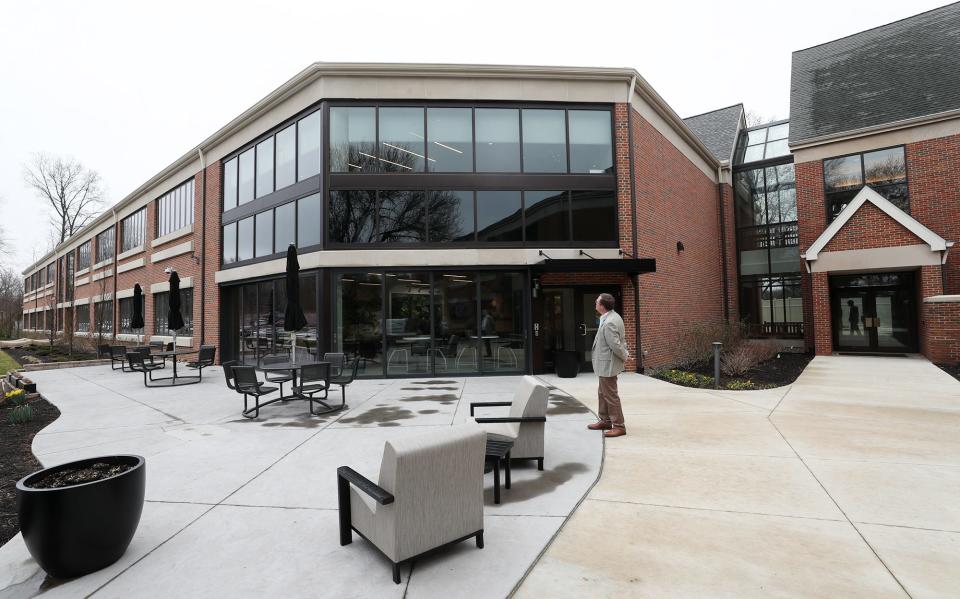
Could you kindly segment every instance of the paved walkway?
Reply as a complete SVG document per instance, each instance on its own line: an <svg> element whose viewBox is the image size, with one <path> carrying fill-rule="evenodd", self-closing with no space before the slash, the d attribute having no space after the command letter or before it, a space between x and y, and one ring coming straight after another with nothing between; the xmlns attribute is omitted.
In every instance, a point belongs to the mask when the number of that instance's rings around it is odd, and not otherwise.
<svg viewBox="0 0 960 599"><path fill-rule="evenodd" d="M645 377L625 374L621 379L629 436L607 441L602 477L518 590L518 597L958 597L960 588L960 383L920 358L817 357L791 387L755 392L718 392L682 389ZM549 380L595 409L595 379L582 377Z"/></svg>
<svg viewBox="0 0 960 599"><path fill-rule="evenodd" d="M348 464L376 481L385 438L424 433L468 419L470 401L503 401L511 399L518 377L451 378L357 381L348 389L349 410L326 417L309 416L304 401L265 407L257 421L240 418L242 398L225 387L221 368L206 369L202 384L172 389L144 389L141 376L99 366L32 373L42 393L60 408L62 416L35 437L32 449L45 466L85 457L115 453L135 453L147 457L146 504L137 534L121 561L103 570L62 584L48 579L30 557L19 535L0 548L0 597L156 597L503 597L510 593L597 478L601 463L602 439L580 433L593 416L570 396L551 393L546 438L546 471L538 472L534 463L514 465L512 490L503 490L503 504L492 504L492 474L486 476L485 550L466 542L402 569L402 585L393 584L388 561L361 539L346 547L339 546L335 467Z"/></svg>

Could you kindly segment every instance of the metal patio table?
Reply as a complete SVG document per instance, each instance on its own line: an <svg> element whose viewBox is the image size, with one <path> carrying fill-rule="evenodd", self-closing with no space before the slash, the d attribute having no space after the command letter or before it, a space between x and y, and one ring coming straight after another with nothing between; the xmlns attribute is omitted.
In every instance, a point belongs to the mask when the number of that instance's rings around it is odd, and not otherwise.
<svg viewBox="0 0 960 599"><path fill-rule="evenodd" d="M284 402L292 400L302 400L310 402L309 408L311 415L322 415L341 410L345 406L331 406L323 400L294 392L289 395L281 396L260 404L256 407L246 411L244 415L265 406L278 402ZM320 362L312 362L300 363L284 362L267 364L259 366L259 369L264 372L290 372L293 377L291 384L291 388L296 387L300 371L305 365L312 364L330 364L322 361ZM316 412L313 409L314 404L319 404L327 409Z"/></svg>
<svg viewBox="0 0 960 599"><path fill-rule="evenodd" d="M193 354L197 354L199 349L186 348L184 349L166 350L153 353L150 355L154 356L167 358L168 357L172 359L173 366L172 377L157 378L151 380L151 387L156 386L180 386L194 384L198 384L201 378L197 375L178 376L177 371L177 356Z"/></svg>

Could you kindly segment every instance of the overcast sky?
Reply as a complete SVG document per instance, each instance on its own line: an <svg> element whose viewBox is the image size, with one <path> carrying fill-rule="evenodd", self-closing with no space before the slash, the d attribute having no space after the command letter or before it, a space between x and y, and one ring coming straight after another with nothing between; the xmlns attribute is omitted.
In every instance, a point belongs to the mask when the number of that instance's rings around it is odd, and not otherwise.
<svg viewBox="0 0 960 599"><path fill-rule="evenodd" d="M427 2L215 1L113 2L43 1L2 2L0 21L0 222L15 252L0 262L19 271L50 250L46 209L23 183L23 168L35 151L73 157L102 174L108 204L114 203L313 61L474 63L635 67L683 118L743 101L748 110L769 118L788 118L791 52L944 5L944 1L810 0L803 2L603 2L457 1Z"/></svg>

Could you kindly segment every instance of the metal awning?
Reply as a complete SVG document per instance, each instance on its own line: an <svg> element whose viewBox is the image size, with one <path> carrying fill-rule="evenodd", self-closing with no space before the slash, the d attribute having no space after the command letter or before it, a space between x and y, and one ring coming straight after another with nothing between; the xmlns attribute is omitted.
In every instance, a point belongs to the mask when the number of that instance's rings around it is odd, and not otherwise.
<svg viewBox="0 0 960 599"><path fill-rule="evenodd" d="M530 266L535 273L564 272L602 272L609 273L613 272L624 273L629 275L656 272L656 259L648 258L633 259L629 258L598 259L588 258L576 258L574 259L547 259L540 263Z"/></svg>

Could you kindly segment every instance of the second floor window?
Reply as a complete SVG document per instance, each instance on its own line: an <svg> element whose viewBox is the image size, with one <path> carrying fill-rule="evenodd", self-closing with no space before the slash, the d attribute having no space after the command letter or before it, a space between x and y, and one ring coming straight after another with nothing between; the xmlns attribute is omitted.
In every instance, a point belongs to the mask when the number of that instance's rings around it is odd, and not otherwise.
<svg viewBox="0 0 960 599"><path fill-rule="evenodd" d="M850 202L864 186L869 186L900 209L909 212L909 203L904 146L900 146L863 153L823 160L825 201L828 222L832 221Z"/></svg>
<svg viewBox="0 0 960 599"><path fill-rule="evenodd" d="M169 292L158 293L153 294L154 308L154 335L171 335L168 326ZM181 299L181 312L184 322L184 328L178 331L178 335L185 336L190 336L193 332L193 288L180 289Z"/></svg>
<svg viewBox="0 0 960 599"><path fill-rule="evenodd" d="M91 242L87 241L79 247L78 252L77 268L81 270L89 268L91 265Z"/></svg>
<svg viewBox="0 0 960 599"><path fill-rule="evenodd" d="M96 236L96 264L113 258L114 250L114 228L112 227Z"/></svg>
<svg viewBox="0 0 960 599"><path fill-rule="evenodd" d="M157 237L162 237L186 227L194 223L194 181L192 179L172 190L158 199L156 212L157 216Z"/></svg>
<svg viewBox="0 0 960 599"><path fill-rule="evenodd" d="M145 221L146 209L144 208L132 214L121 221L121 230L122 234L121 247L121 252L128 251L139 247L143 247L144 243Z"/></svg>

